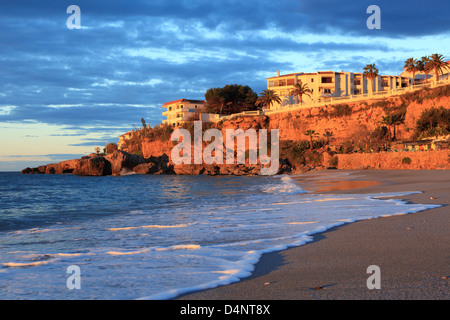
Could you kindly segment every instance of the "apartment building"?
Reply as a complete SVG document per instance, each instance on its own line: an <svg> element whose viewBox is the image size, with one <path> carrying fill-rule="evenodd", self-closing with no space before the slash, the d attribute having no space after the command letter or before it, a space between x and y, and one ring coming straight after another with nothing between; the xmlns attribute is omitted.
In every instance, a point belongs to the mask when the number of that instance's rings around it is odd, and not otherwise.
<svg viewBox="0 0 450 320"><path fill-rule="evenodd" d="M296 83L306 84L307 88L311 90L311 94L302 96L302 104L317 103L331 101L331 98L342 97L349 97L358 95L369 94L372 88L372 93L381 92L393 92L400 88L404 88L409 86L409 79L406 77L398 76L380 75L374 79L371 87L369 80L363 77L363 73L324 71L320 71L312 73L294 73L281 75L277 71L277 76L273 77L267 78L267 88L276 92L282 100L281 104L274 103L270 109L277 109L286 105L299 104L299 99L295 96L291 96L290 93Z"/></svg>
<svg viewBox="0 0 450 320"><path fill-rule="evenodd" d="M163 124L170 124L175 127L179 126L185 122L197 120L204 109L206 102L202 100L179 99L174 101L167 102L161 106L167 110L162 113L162 115L167 117L167 119L163 120Z"/></svg>

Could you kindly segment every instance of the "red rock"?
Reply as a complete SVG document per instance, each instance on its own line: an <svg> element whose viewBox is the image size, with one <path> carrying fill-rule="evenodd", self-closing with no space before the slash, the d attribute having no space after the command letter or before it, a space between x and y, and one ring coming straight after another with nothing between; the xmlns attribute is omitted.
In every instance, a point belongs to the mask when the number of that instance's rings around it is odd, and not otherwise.
<svg viewBox="0 0 450 320"><path fill-rule="evenodd" d="M142 163L146 163L145 159L141 156L133 154L130 154L122 150L118 150L113 153L105 156L105 159L110 162L112 175L119 175L125 173L123 172L128 172L133 171L133 168Z"/></svg>
<svg viewBox="0 0 450 320"><path fill-rule="evenodd" d="M89 157L84 157L78 160L76 167L72 173L80 175L94 176L98 176L111 175L111 166L110 162L105 159L105 158L101 156L96 155Z"/></svg>

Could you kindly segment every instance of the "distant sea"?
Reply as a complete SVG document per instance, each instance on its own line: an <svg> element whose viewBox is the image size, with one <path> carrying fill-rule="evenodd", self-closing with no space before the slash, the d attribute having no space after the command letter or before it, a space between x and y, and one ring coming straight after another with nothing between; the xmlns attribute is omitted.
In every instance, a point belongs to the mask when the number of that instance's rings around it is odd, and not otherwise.
<svg viewBox="0 0 450 320"><path fill-rule="evenodd" d="M399 200L385 200L376 197L402 195L398 193L363 195L356 194L336 195L311 193L303 189L288 176L207 176L139 175L95 177L84 177L73 175L22 175L18 173L0 173L0 299L170 299L187 292L232 283L250 275L261 254L311 242L311 235L335 226L363 219L422 211L436 206L409 203ZM81 288L70 290L66 284L69 266L79 266Z"/></svg>

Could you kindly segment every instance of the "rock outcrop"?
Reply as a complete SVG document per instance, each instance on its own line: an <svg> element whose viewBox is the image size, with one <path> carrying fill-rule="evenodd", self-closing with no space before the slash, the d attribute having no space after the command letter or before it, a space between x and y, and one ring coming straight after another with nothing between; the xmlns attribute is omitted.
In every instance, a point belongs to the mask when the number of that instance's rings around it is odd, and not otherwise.
<svg viewBox="0 0 450 320"><path fill-rule="evenodd" d="M89 176L122 175L131 173L142 174L166 174L189 175L257 175L261 174L261 164L221 164L217 165L213 164L173 164L165 153L160 156L153 156L146 158L119 150L111 154L104 156L95 154L91 154L78 159L63 161L59 163L48 164L34 168L26 168L22 170L22 174L73 174ZM293 170L288 161L280 158L279 173L289 173Z"/></svg>
<svg viewBox="0 0 450 320"><path fill-rule="evenodd" d="M26 168L22 170L22 174L73 174L91 176L120 175L126 174L132 172L144 174L152 174L173 173L173 167L168 164L169 160L167 155L163 155L159 157L153 157L146 159L140 156L118 150L111 154L105 156L93 154L76 159L64 161L45 165L34 168Z"/></svg>

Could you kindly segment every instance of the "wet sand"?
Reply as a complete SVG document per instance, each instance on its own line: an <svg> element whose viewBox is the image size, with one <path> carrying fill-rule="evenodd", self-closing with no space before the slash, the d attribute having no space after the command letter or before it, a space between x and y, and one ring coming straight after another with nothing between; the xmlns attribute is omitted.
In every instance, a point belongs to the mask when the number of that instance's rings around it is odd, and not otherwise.
<svg viewBox="0 0 450 320"><path fill-rule="evenodd" d="M415 203L443 204L441 207L411 214L360 221L337 227L313 236L313 241L301 246L278 252L264 254L258 262L252 275L234 284L188 294L177 298L183 300L368 300L374 299L389 300L445 300L450 298L449 282L450 276L450 170L365 170L361 171L338 171L344 175L335 179L328 179L329 171L314 171L304 175L293 177L304 189L315 192L348 194L353 193L372 193L418 191L422 193L399 197ZM381 288L369 290L367 286L367 279L372 275L367 272L367 268L373 264L380 268Z"/></svg>

